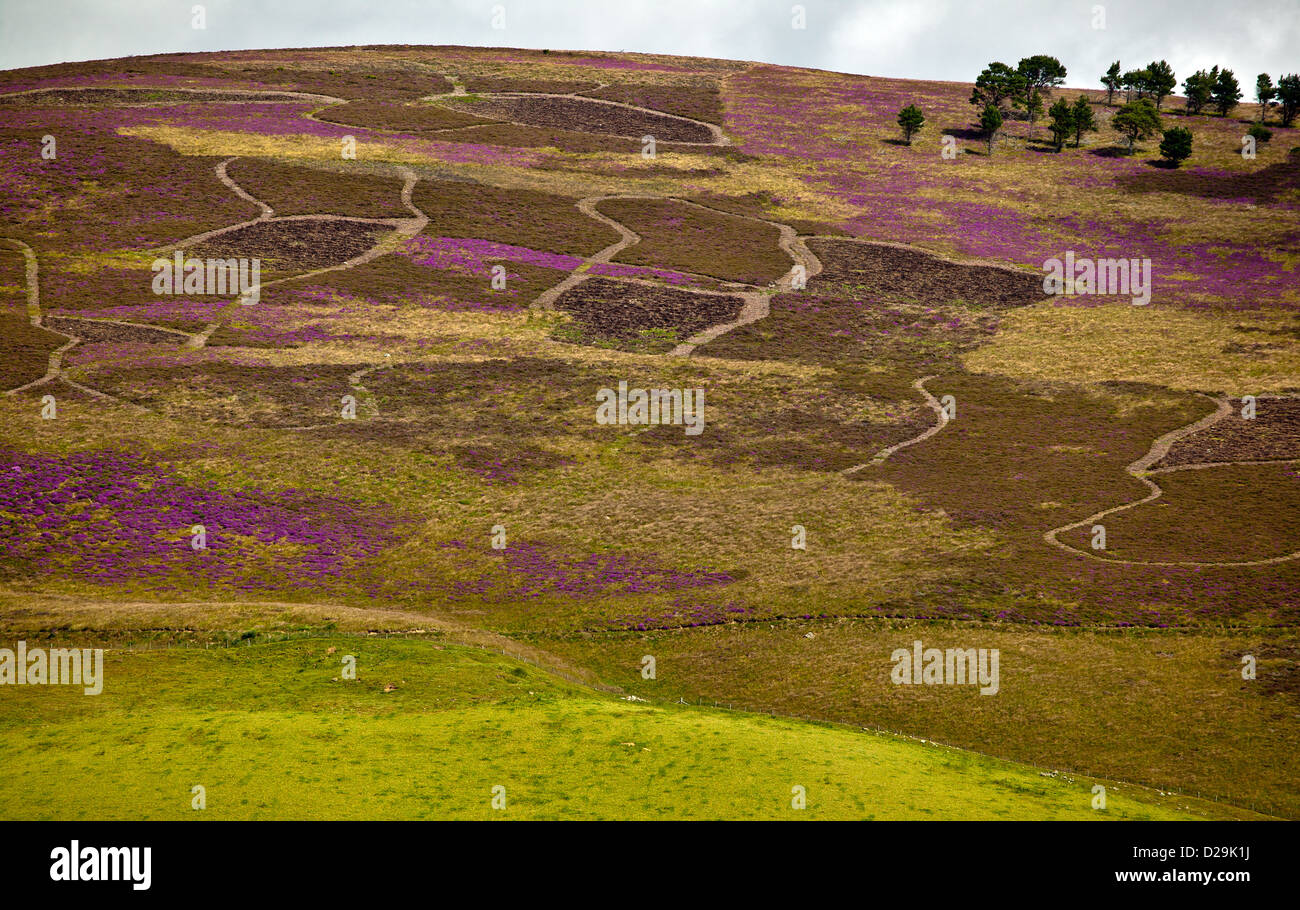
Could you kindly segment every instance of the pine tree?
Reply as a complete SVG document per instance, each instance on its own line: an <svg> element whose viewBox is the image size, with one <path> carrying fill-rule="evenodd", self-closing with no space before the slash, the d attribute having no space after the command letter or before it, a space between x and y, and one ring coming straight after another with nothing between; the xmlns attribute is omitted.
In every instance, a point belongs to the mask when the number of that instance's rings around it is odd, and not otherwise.
<svg viewBox="0 0 1300 910"><path fill-rule="evenodd" d="M1096 121L1091 104L1086 96L1079 95L1072 108L1075 142L1075 146L1079 148L1084 133L1096 130Z"/></svg>
<svg viewBox="0 0 1300 910"><path fill-rule="evenodd" d="M1108 69L1101 79L1101 81L1107 91L1107 98L1106 102L1108 106L1112 104L1114 93L1121 87L1122 83L1121 66L1120 61L1115 61Z"/></svg>
<svg viewBox="0 0 1300 910"><path fill-rule="evenodd" d="M905 140L910 147L912 143L912 138L924 125L925 119L920 109L913 105L908 105L900 110L897 121L903 132Z"/></svg>

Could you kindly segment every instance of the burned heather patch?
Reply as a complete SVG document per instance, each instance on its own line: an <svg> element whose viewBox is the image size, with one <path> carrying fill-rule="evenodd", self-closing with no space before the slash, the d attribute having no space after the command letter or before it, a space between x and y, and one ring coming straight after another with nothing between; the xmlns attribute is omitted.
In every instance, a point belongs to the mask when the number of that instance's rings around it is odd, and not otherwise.
<svg viewBox="0 0 1300 910"><path fill-rule="evenodd" d="M592 98L619 102L720 125L723 121L723 104L717 83L683 85L627 82L612 84L586 94Z"/></svg>
<svg viewBox="0 0 1300 910"><path fill-rule="evenodd" d="M142 326L82 319L73 317L54 316L46 319L45 324L52 328L73 336L87 343L114 343L181 344L187 340L185 336L160 329Z"/></svg>
<svg viewBox="0 0 1300 910"><path fill-rule="evenodd" d="M705 294L679 289L598 278L589 279L566 291L555 302L556 308L572 315L575 320L571 326L562 327L557 336L562 340L650 353L663 353L704 328L735 319L743 305L741 297L730 295Z"/></svg>
<svg viewBox="0 0 1300 910"><path fill-rule="evenodd" d="M1231 400L1232 413L1225 419L1205 429L1178 440L1162 460L1153 466L1159 468L1190 464L1300 458L1300 398L1260 398L1256 405L1256 416L1252 419L1242 418L1242 400Z"/></svg>
<svg viewBox="0 0 1300 910"><path fill-rule="evenodd" d="M401 202L402 180L341 167L330 168L294 165L258 158L240 158L227 165L227 174L249 194L271 206L277 216L305 214L331 214L367 218L407 218L413 215Z"/></svg>
<svg viewBox="0 0 1300 910"><path fill-rule="evenodd" d="M421 102L399 103L366 100L349 102L331 107L316 114L314 118L326 122L369 129L415 133L453 129L479 124L493 123L494 121L433 104Z"/></svg>
<svg viewBox="0 0 1300 910"><path fill-rule="evenodd" d="M25 317L0 315L0 392L16 388L41 378L46 374L50 354L67 342L66 338L30 324Z"/></svg>
<svg viewBox="0 0 1300 910"><path fill-rule="evenodd" d="M767 285L789 272L795 263L780 247L780 230L773 225L752 219L701 208L675 200L614 198L602 201L596 206L600 212L618 221L640 236L640 241L623 250L615 257L615 261L643 265L655 265L708 275L721 279L754 285Z"/></svg>
<svg viewBox="0 0 1300 910"><path fill-rule="evenodd" d="M807 242L809 247L822 263L823 271L809 282L810 290L822 290L826 284L850 285L855 291L887 299L927 304L960 303L970 307L1001 309L1032 304L1043 299L1042 278L1034 274L991 266L956 264L918 250L862 242L814 239Z"/></svg>
<svg viewBox="0 0 1300 910"><path fill-rule="evenodd" d="M218 235L186 250L186 257L203 259L256 258L261 260L263 281L267 279L267 273L302 272L341 264L370 250L392 229L381 225L352 222L317 220L259 222Z"/></svg>
<svg viewBox="0 0 1300 910"><path fill-rule="evenodd" d="M416 186L413 199L416 205L429 216L430 222L423 234L434 237L482 238L549 252L589 256L617 241L620 236L610 228L581 213L575 206L578 199L533 190L498 187L467 181L421 180Z"/></svg>
<svg viewBox="0 0 1300 910"><path fill-rule="evenodd" d="M533 126L556 127L578 131L636 138L652 134L657 141L711 144L715 136L707 127L679 117L637 110L612 103L582 98L537 95L512 96L496 95L467 99L444 99L442 104L467 113Z"/></svg>
<svg viewBox="0 0 1300 910"><path fill-rule="evenodd" d="M301 586L331 590L355 585L357 571L391 542L401 521L363 504L345 502L302 490L266 491L251 488L232 492L180 479L169 466L136 454L102 451L51 458L0 448L0 578L75 578L88 584L140 587L156 590L185 590L215 586L248 590L301 590ZM192 546L194 526L203 526L204 549Z"/></svg>

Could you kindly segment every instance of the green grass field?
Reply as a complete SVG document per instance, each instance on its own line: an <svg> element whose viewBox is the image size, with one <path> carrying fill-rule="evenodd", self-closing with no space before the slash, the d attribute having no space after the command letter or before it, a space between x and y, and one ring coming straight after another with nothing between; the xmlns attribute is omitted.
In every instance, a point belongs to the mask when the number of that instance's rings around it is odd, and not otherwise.
<svg viewBox="0 0 1300 910"><path fill-rule="evenodd" d="M74 687L25 687L0 702L0 748L6 756L6 773L0 781L0 817L26 819L354 819L587 819L600 818L925 819L1162 819L1224 817L1232 810L1123 784L1107 784L1107 809L1093 810L1091 782L939 746L840 727L702 708L634 703L563 682L532 666L481 650L398 639L336 637L227 648L106 652L104 693L90 698ZM343 654L357 657L357 680L340 679ZM195 785L206 788L206 809L191 808ZM806 809L792 808L794 786L805 787ZM495 786L505 787L505 809L491 807Z"/></svg>

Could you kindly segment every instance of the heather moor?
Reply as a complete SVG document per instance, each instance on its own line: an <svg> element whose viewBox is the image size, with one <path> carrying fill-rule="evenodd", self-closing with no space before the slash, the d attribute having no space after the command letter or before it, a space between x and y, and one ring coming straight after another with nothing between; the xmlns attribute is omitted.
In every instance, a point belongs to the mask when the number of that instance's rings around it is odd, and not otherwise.
<svg viewBox="0 0 1300 910"><path fill-rule="evenodd" d="M1105 72L1074 72L1053 55L989 48L990 64L961 82L876 77L723 59L598 51L389 45L168 54L0 70L0 752L0 818L13 819L1243 819L1300 817L1295 764L1300 728L1300 76L1122 60Z"/></svg>

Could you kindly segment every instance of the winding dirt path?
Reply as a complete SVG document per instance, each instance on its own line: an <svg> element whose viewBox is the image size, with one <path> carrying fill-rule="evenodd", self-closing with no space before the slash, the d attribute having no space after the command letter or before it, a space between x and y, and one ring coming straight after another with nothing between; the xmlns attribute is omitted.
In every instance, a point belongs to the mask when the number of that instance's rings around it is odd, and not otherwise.
<svg viewBox="0 0 1300 910"><path fill-rule="evenodd" d="M413 203L413 190L419 178L411 168L400 164L394 168L403 179L401 201L413 217L403 219L387 218L374 219L335 215L315 215L275 216L272 207L247 193L226 173L226 165L236 159L232 158L217 164L217 177L236 194L262 208L262 215L250 221L192 237L166 249L171 250L196 241L261 222L311 220L333 222L360 222L392 226L394 232L365 252L342 263L262 283L255 289L259 295L263 289L288 282L301 280L336 271L350 269L370 262L382 255L396 250L404 242L414 237L428 225L429 217ZM187 346L196 349L204 347L213 333L222 325L222 321L213 321L190 337ZM232 311L234 307L243 305L250 295L244 293L221 310L218 317Z"/></svg>
<svg viewBox="0 0 1300 910"><path fill-rule="evenodd" d="M25 272L26 304L30 324L40 328L42 320L39 299L39 269L38 260L33 248L24 241L14 238L0 238L14 249L21 253L24 259Z"/></svg>
<svg viewBox="0 0 1300 910"><path fill-rule="evenodd" d="M688 357L698 348L714 340L725 333L760 320L770 315L770 301L774 296L794 290L797 268L803 268L802 280L807 282L824 270L822 264L792 227L784 223L743 215L735 215L775 227L781 233L777 244L795 262L793 268L768 288L752 292L741 293L744 304L735 320L708 328L687 339L670 352L673 356ZM676 199L697 208L728 214L734 214L692 201Z"/></svg>
<svg viewBox="0 0 1300 910"><path fill-rule="evenodd" d="M1300 550L1288 554L1253 560L1207 561L1184 560L1178 561L1133 560L1113 559L1073 547L1059 540L1059 534L1094 523L1109 515L1132 509L1160 498L1164 491L1150 476L1186 470L1196 470L1239 465L1282 463L1290 463L1300 459L1285 459L1261 461L1241 461L1180 465L1154 470L1150 467L1165 457L1176 442L1220 422L1233 411L1227 397L1214 398L1203 396L1216 404L1216 410L1192 423L1169 432L1156 439L1147 453L1125 469L1127 473L1146 486L1150 492L1141 499L1103 510L1078 521L1049 530L1042 535L1045 542L1069 554L1111 564L1174 567L1178 566L1199 567L1243 567L1276 564L1300 558Z"/></svg>
<svg viewBox="0 0 1300 910"><path fill-rule="evenodd" d="M620 252L630 246L640 242L641 237L620 222L597 211L595 207L601 201L623 197L603 195L582 198L574 205L585 215L608 226L620 235L619 240L609 245L585 260L558 284L539 295L529 308L535 310L552 310L554 303L559 296L591 277L591 267L600 264L608 264Z"/></svg>
<svg viewBox="0 0 1300 910"><path fill-rule="evenodd" d="M98 399L121 404L139 413L147 412L144 408L74 381L68 375L62 364L63 355L81 341L79 337L44 324L44 317L41 309L38 260L34 250L25 242L16 238L0 238L12 247L22 252L25 261L27 310L31 325L67 339L65 343L49 355L46 373L38 379L4 392L7 397L57 381Z"/></svg>
<svg viewBox="0 0 1300 910"><path fill-rule="evenodd" d="M928 381L935 378L934 374L916 379L912 385L924 398L926 403L937 415L938 423L916 436L881 450L870 461L848 468L841 472L844 475L852 475L867 467L881 464L897 451L929 439L944 428L950 420L941 404L923 385Z"/></svg>
<svg viewBox="0 0 1300 910"><path fill-rule="evenodd" d="M823 266L793 228L783 223L724 211L680 197L637 194L611 194L585 197L575 204L583 214L610 227L620 235L619 240L587 258L562 281L541 294L530 306L535 310L553 310L555 302L561 295L591 277L593 266L611 263L619 253L643 238L621 222L599 211L596 207L601 202L612 200L665 200L767 224L779 230L779 246L794 262L792 269L767 288L731 282L751 290L721 290L690 288L691 293L741 298L742 306L736 319L704 329L679 344L670 352L671 356L688 357L699 347L734 329L765 318L770 312L770 298L793 289L796 274L795 267L803 266L805 282L820 273ZM658 287L655 282L633 278L617 277L608 280ZM723 281L715 276L698 275L716 281Z"/></svg>

